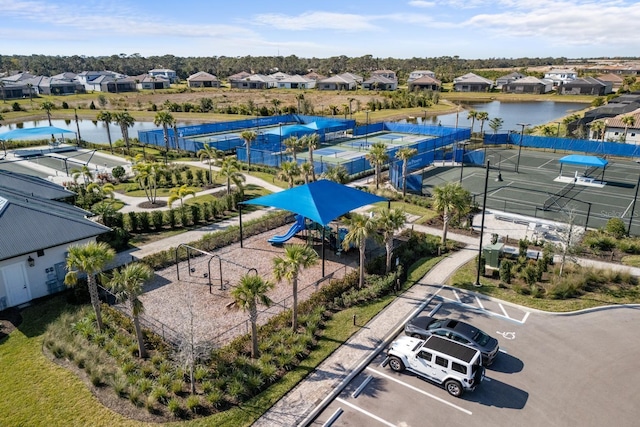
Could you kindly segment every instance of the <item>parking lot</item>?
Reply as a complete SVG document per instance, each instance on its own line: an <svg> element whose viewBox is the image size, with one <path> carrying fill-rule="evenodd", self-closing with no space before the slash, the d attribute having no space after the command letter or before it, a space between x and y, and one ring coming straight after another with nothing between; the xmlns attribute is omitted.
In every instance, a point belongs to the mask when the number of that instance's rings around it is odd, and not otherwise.
<svg viewBox="0 0 640 427"><path fill-rule="evenodd" d="M460 398L451 397L443 388L409 372L397 373L383 365L385 351L380 352L344 389L310 425L357 426L442 426L484 425L499 426L596 426L601 425L630 426L637 425L637 399L635 389L640 377L637 367L637 356L640 349L640 332L636 326L640 320L640 310L636 307L614 307L570 315L560 315L539 312L479 297L465 291L439 286L432 286L433 297L422 313L440 317L451 317L473 324L499 340L501 350L493 365L487 368L485 380L475 391L466 393Z"/></svg>

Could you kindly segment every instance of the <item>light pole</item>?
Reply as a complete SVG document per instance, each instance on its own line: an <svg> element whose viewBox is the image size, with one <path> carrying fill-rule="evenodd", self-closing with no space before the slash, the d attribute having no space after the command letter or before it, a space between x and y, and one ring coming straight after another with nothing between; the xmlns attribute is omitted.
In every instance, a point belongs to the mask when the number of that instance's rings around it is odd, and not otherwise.
<svg viewBox="0 0 640 427"><path fill-rule="evenodd" d="M460 142L459 145L462 146L462 154L460 163L461 165L461 169L459 182L461 185L463 177L464 162L465 148L467 144L467 142Z"/></svg>
<svg viewBox="0 0 640 427"><path fill-rule="evenodd" d="M557 124L557 136L559 139L560 135L560 128L561 122L553 122Z"/></svg>
<svg viewBox="0 0 640 427"><path fill-rule="evenodd" d="M522 127L520 134L519 147L517 159L516 172L517 173L519 173L519 165L521 153L523 137L523 135L525 127L529 125L530 124L522 123L518 123L517 125Z"/></svg>
<svg viewBox="0 0 640 427"><path fill-rule="evenodd" d="M365 138L365 147L368 146L368 135L369 117L369 110L367 110L365 111L366 115L366 119Z"/></svg>
<svg viewBox="0 0 640 427"><path fill-rule="evenodd" d="M480 281L480 275L482 260L482 251L484 228L485 218L486 204L488 188L488 181L490 165L490 161L487 160L485 178L483 200L483 204L481 222L480 236L479 243L479 250L477 266L476 279L474 286L479 287L481 286Z"/></svg>
<svg viewBox="0 0 640 427"><path fill-rule="evenodd" d="M640 186L640 177L639 175L638 182L636 188L632 206L631 213L629 220L628 228L627 230L627 234L630 235L633 217L634 215L635 207L638 194L638 190Z"/></svg>

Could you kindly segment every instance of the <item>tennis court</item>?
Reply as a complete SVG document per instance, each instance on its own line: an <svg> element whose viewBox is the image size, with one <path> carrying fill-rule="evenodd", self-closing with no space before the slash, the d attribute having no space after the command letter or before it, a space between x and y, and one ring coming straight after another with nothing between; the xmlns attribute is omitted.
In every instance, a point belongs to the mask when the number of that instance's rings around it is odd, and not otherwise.
<svg viewBox="0 0 640 427"><path fill-rule="evenodd" d="M602 179L606 184L601 187L571 182L559 182L555 180L560 174L560 159L567 153L558 153L522 150L519 154L517 148L508 149L499 149L487 150L486 157L491 166L487 188L487 209L494 210L567 223L570 217L574 216L574 223L592 228L602 228L611 217L620 217L628 225L631 220L631 234L640 235L639 206L633 206L640 169L635 162L609 158L609 163L604 171L600 169L564 164L562 171L563 177L587 175L597 180ZM423 193L431 194L434 187L447 182L459 182L472 193L475 203L482 207L486 167L466 165L462 168L458 166L431 169L423 174ZM499 175L503 181L497 181Z"/></svg>

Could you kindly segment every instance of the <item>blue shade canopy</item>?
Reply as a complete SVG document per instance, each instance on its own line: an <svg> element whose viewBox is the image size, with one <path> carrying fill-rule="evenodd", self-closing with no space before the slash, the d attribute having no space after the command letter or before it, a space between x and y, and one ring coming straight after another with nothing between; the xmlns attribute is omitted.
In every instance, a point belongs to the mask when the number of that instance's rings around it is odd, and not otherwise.
<svg viewBox="0 0 640 427"><path fill-rule="evenodd" d="M45 126L47 127L42 127L23 129L15 129L11 131L3 133L0 133L0 140L7 140L27 138L31 138L37 136L65 133L75 133L75 132L68 130L51 126Z"/></svg>
<svg viewBox="0 0 640 427"><path fill-rule="evenodd" d="M323 225L327 225L333 220L357 208L388 199L327 180L320 180L315 182L300 186L287 190L243 202L245 204L268 206L282 209L299 214Z"/></svg>
<svg viewBox="0 0 640 427"><path fill-rule="evenodd" d="M593 167L604 168L608 164L607 160L596 156L580 155L568 155L559 159L560 164L565 164L580 165L589 167Z"/></svg>

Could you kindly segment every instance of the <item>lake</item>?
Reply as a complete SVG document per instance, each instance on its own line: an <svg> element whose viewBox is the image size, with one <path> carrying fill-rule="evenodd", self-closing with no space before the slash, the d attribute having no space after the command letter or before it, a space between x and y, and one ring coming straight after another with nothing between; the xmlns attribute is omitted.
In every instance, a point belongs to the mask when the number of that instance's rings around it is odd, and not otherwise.
<svg viewBox="0 0 640 427"><path fill-rule="evenodd" d="M458 127L471 127L471 120L467 119L468 111L472 109L478 111L486 111L491 119L497 117L502 118L504 122L501 132L512 130L520 131L521 127L517 123L526 123L532 126L548 123L561 119L565 116L588 107L587 103L567 103L550 101L530 102L520 102L488 101L486 102L460 103L467 109L459 111L458 118ZM108 143L107 133L103 123L87 119L79 121L80 132L83 140L95 143ZM427 124L440 124L444 126L455 127L456 123L456 112L427 118ZM41 120L14 124L3 125L0 129L0 133L19 128L30 128L44 126L48 126L48 120ZM131 137L137 137L137 132L160 129L151 122L136 121L129 132ZM76 132L75 120L52 120L53 126L70 130ZM111 137L114 142L122 137L120 127L116 124L110 124ZM480 123L476 120L473 131L479 131ZM194 124L196 122L180 122L178 126ZM491 132L486 121L484 127L485 132ZM418 123L422 123L422 119L418 117ZM69 136L70 139L76 136Z"/></svg>
<svg viewBox="0 0 640 427"><path fill-rule="evenodd" d="M515 102L488 101L486 102L460 103L466 108L458 113L458 127L471 127L471 120L466 118L470 110L483 111L489 113L489 120L497 117L503 119L503 125L500 132L504 133L510 130L515 130L519 132L523 128L517 123L524 123L533 126L559 121L566 116L589 107L589 103L569 103L549 101ZM427 117L427 124L442 124L442 126L455 127L456 123L456 113ZM484 132L492 132L487 121L484 125ZM476 120L474 126L474 131L480 131L480 123ZM417 122L422 123L422 119Z"/></svg>

